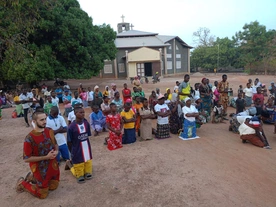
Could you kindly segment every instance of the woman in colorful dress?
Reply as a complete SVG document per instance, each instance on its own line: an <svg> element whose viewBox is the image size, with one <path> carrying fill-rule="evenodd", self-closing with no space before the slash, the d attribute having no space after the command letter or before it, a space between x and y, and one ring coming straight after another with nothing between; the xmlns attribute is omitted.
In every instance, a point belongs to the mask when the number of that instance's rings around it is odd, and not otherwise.
<svg viewBox="0 0 276 207"><path fill-rule="evenodd" d="M109 150L113 150L117 149L122 148L122 132L123 124L122 119L119 113L117 113L117 107L115 103L111 103L110 106L111 113L106 116L106 121L107 127L109 130L109 137L107 141L107 147Z"/></svg>
<svg viewBox="0 0 276 207"><path fill-rule="evenodd" d="M99 91L99 87L97 84L94 88L94 94L97 93L98 95L98 97L102 98L103 96L102 92Z"/></svg>
<svg viewBox="0 0 276 207"><path fill-rule="evenodd" d="M178 97L177 93L172 93L172 97L171 101L168 106L171 112L171 114L169 118L170 132L173 134L178 134L180 129L182 129L183 119L182 106L183 108L184 104L181 104L183 103L179 101L179 95Z"/></svg>
<svg viewBox="0 0 276 207"><path fill-rule="evenodd" d="M117 107L117 112L120 113L122 111L123 107L123 102L121 98L120 99L120 94L117 90L117 92L115 92L114 96L114 100L113 98L112 103L115 103Z"/></svg>
<svg viewBox="0 0 276 207"><path fill-rule="evenodd" d="M199 87L200 97L202 101L202 105L203 109L204 110L208 112L208 114L211 114L212 100L212 92L208 84L207 83L207 79L205 78L202 79L202 83Z"/></svg>

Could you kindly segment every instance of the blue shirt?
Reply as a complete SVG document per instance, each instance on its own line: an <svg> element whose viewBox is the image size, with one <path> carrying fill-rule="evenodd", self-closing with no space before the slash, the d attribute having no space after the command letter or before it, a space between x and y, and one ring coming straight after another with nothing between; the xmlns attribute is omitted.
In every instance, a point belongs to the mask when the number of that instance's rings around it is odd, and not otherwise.
<svg viewBox="0 0 276 207"><path fill-rule="evenodd" d="M62 95L63 90L61 88L57 88L55 91L56 93L58 98L62 98L63 94ZM59 93L60 93L60 94L59 95Z"/></svg>

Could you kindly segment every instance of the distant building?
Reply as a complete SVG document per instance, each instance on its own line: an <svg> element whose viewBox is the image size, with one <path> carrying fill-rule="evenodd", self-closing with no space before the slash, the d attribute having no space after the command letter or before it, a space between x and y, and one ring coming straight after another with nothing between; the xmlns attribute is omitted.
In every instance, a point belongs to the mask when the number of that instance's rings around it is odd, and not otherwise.
<svg viewBox="0 0 276 207"><path fill-rule="evenodd" d="M133 25L124 22L117 24L118 33L115 42L118 51L115 59L111 61L105 61L104 69L101 72L100 76L104 78L127 78L134 77L138 75L143 76L153 76L157 71L162 76L166 76L178 74L190 73L190 50L192 47L187 44L177 36L173 36L159 35L158 33L154 33L132 30Z"/></svg>

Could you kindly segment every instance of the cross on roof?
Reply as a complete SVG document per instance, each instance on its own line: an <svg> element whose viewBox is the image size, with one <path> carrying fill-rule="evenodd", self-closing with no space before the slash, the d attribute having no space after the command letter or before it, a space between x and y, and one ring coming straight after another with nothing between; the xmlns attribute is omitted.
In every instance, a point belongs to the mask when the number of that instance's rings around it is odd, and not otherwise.
<svg viewBox="0 0 276 207"><path fill-rule="evenodd" d="M121 17L122 19L123 24L124 22L124 20L125 16L123 14Z"/></svg>
<svg viewBox="0 0 276 207"><path fill-rule="evenodd" d="M132 23L130 26L131 30L133 30L134 25Z"/></svg>

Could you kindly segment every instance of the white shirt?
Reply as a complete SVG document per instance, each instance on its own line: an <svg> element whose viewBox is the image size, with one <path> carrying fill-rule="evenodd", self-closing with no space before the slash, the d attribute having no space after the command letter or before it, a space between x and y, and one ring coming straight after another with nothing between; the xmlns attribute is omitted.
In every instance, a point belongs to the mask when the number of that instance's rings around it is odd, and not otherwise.
<svg viewBox="0 0 276 207"><path fill-rule="evenodd" d="M178 91L178 86L176 86L178 85L174 86L174 92Z"/></svg>
<svg viewBox="0 0 276 207"><path fill-rule="evenodd" d="M47 128L51 128L52 130L56 130L60 128L62 126L63 128L67 128L67 125L64 118L63 117L59 115L55 118L54 118L49 115L46 120L46 126ZM55 136L55 138L57 142L58 146L60 146L66 144L66 139L63 133L57 133Z"/></svg>
<svg viewBox="0 0 276 207"><path fill-rule="evenodd" d="M53 98L52 96L52 102L53 106L57 106L59 109L59 99L57 97Z"/></svg>
<svg viewBox="0 0 276 207"><path fill-rule="evenodd" d="M167 99L166 101L165 99L165 104L169 104L171 101Z"/></svg>
<svg viewBox="0 0 276 207"><path fill-rule="evenodd" d="M31 92L27 92L27 96L31 98L33 98L33 93Z"/></svg>
<svg viewBox="0 0 276 207"><path fill-rule="evenodd" d="M255 129L252 128L248 126L244 123L242 123L239 127L239 129L238 129L240 133L240 135L244 135L255 134Z"/></svg>
<svg viewBox="0 0 276 207"><path fill-rule="evenodd" d="M80 103L82 104L82 100L79 98L75 99L77 98L73 98L72 97L71 102L72 107L74 102ZM77 103L75 103L75 104L76 104Z"/></svg>
<svg viewBox="0 0 276 207"><path fill-rule="evenodd" d="M182 109L183 115L184 113L184 118L191 122L194 122L195 121L195 117L187 117L186 114L191 113L198 113L198 111L195 107L194 105L189 106L191 107L184 106Z"/></svg>
<svg viewBox="0 0 276 207"><path fill-rule="evenodd" d="M28 96L28 94L24 95L25 94L21 94L19 97L20 102L21 101L26 100L28 100L33 97ZM22 104L24 110L25 109L26 109L30 107L31 106L29 105L33 103L26 103Z"/></svg>
<svg viewBox="0 0 276 207"><path fill-rule="evenodd" d="M161 104L156 104L154 108L156 112L165 112L169 110L169 109L168 105L164 103L165 104L159 105ZM163 124L167 124L169 123L168 118L169 117L164 117L158 116L157 123L161 125Z"/></svg>
<svg viewBox="0 0 276 207"><path fill-rule="evenodd" d="M94 93L95 92L91 91L89 92L88 93L88 101L93 101L94 97Z"/></svg>
<svg viewBox="0 0 276 207"><path fill-rule="evenodd" d="M70 121L72 123L76 118L74 111L75 110L71 111L68 115L68 121Z"/></svg>
<svg viewBox="0 0 276 207"><path fill-rule="evenodd" d="M245 96L250 97L254 96L253 95L253 88L244 88L243 92L245 93Z"/></svg>

